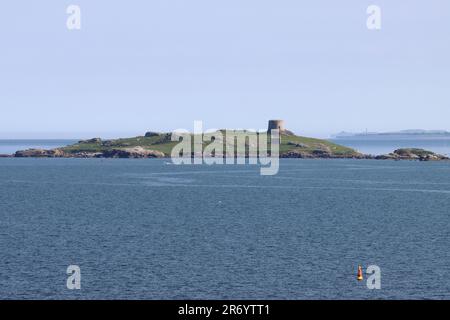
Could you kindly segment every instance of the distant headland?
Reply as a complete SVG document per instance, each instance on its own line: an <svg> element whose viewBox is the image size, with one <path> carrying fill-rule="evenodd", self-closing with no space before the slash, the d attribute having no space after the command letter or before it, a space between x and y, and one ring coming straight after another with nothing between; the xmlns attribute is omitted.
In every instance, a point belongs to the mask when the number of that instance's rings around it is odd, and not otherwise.
<svg viewBox="0 0 450 320"><path fill-rule="evenodd" d="M11 155L0 155L0 157L11 157L22 158L26 157L35 158L159 158L170 157L172 149L178 142L172 140L172 133L147 131L144 135L135 137L104 140L100 138L94 138L80 141L74 144L54 149L36 149L20 150ZM327 140L313 138L295 135L292 131L285 129L283 120L269 120L267 132L276 129L280 131L279 158L302 158L313 159L318 158L341 159L414 160L426 161L437 160L450 160L446 157L423 149L412 148L396 150L388 154L375 156L363 154L351 148L340 145ZM203 142L203 149L208 146L209 142ZM238 133L245 135L247 131L243 130ZM221 130L225 136L227 131ZM224 140L224 144L228 143Z"/></svg>

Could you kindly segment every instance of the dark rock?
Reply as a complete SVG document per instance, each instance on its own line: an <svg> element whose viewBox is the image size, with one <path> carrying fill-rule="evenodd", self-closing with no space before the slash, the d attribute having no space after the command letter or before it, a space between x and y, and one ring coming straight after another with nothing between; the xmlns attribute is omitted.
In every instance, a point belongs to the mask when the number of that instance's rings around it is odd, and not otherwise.
<svg viewBox="0 0 450 320"><path fill-rule="evenodd" d="M159 133L156 132L152 132L150 131L145 133L145 137L150 137L159 136Z"/></svg>
<svg viewBox="0 0 450 320"><path fill-rule="evenodd" d="M291 151L287 152L280 154L280 158L313 158L313 156L311 153L300 151Z"/></svg>
<svg viewBox="0 0 450 320"><path fill-rule="evenodd" d="M375 156L375 159L378 160L393 160L397 158L394 155L390 154L385 154L387 155L379 155Z"/></svg>
<svg viewBox="0 0 450 320"><path fill-rule="evenodd" d="M313 155L318 157L327 158L332 156L331 152L328 150L318 149L316 149L312 151L312 153Z"/></svg>

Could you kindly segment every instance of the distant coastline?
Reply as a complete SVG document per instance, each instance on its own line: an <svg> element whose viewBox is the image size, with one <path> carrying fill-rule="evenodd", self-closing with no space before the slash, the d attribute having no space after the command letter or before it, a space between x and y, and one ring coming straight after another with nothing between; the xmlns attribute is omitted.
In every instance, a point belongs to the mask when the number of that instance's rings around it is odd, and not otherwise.
<svg viewBox="0 0 450 320"><path fill-rule="evenodd" d="M353 138L369 138L385 136L398 137L415 137L413 138L422 137L433 137L437 136L450 137L450 132L443 130L434 130L412 129L404 130L390 132L363 132L357 133L347 132L343 131L337 134L331 136L332 139Z"/></svg>

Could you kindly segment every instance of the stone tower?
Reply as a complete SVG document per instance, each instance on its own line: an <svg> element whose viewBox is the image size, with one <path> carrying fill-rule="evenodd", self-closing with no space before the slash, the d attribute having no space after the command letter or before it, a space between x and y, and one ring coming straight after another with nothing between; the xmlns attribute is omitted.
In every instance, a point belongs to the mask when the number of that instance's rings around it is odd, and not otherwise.
<svg viewBox="0 0 450 320"><path fill-rule="evenodd" d="M281 132L285 131L284 126L284 120L269 120L268 127L268 132L269 132L273 129L277 129Z"/></svg>

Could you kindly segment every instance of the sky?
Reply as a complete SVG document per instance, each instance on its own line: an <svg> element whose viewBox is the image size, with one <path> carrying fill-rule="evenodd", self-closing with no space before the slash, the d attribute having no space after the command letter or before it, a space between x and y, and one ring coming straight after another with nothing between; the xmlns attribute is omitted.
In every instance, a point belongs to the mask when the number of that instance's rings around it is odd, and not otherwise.
<svg viewBox="0 0 450 320"><path fill-rule="evenodd" d="M0 8L0 138L85 138L94 136L109 137L139 135L147 131L170 131L180 128L192 130L194 120L202 120L204 128L264 129L268 119L284 119L287 128L299 134L320 137L343 131L392 131L406 129L450 129L450 0L344 0L340 1L258 0L70 0L47 0L35 1L15 0L2 2ZM366 8L373 3L381 8L381 30L368 30ZM81 8L81 30L68 30L66 9L73 3Z"/></svg>

